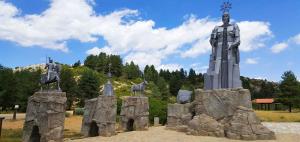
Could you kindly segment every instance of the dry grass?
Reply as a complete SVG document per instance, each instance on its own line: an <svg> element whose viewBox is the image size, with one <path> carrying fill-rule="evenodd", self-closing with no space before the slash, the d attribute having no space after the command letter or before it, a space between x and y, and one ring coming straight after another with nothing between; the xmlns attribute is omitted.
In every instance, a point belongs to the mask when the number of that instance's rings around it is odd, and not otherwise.
<svg viewBox="0 0 300 142"><path fill-rule="evenodd" d="M257 115L262 121L271 122L300 122L300 112L296 112L290 113L286 111L255 111Z"/></svg>
<svg viewBox="0 0 300 142"><path fill-rule="evenodd" d="M21 141L23 125L24 123L24 119L19 119L15 121L11 120L5 120L3 121L2 134L0 141L7 142L17 142ZM82 120L82 116L69 116L71 117L66 117L65 122L64 138L74 138L81 137L80 132Z"/></svg>

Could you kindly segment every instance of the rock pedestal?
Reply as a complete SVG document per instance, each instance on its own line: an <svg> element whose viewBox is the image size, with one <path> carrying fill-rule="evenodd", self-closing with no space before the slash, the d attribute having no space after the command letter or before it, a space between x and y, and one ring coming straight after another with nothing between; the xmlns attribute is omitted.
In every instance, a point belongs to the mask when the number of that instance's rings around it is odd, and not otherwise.
<svg viewBox="0 0 300 142"><path fill-rule="evenodd" d="M193 119L189 126L194 126L189 128L191 134L195 133L198 134L203 135L224 136L232 139L253 140L258 140L275 139L274 133L267 128L263 126L258 118L252 109L251 98L249 90L240 88L241 89L229 89L207 90L199 90L201 89L195 91L195 99L193 103L194 110L197 116L202 117L202 119L194 120L198 118L196 117ZM203 127L204 122L205 123L209 124L207 121L213 122L211 125ZM221 133L222 129L223 129L224 134ZM214 129L209 129L210 126ZM200 127L193 127L199 125ZM213 118L215 122L212 121ZM215 129L215 131L211 131Z"/></svg>
<svg viewBox="0 0 300 142"><path fill-rule="evenodd" d="M81 133L85 136L87 137L92 136L109 136L116 135L115 128L117 109L117 104L116 97L114 96L107 96L101 95L96 98L85 101L84 113L82 123Z"/></svg>
<svg viewBox="0 0 300 142"><path fill-rule="evenodd" d="M225 124L225 133L228 138L234 139L253 140L266 140L275 139L275 134L267 128L261 124L261 122L256 115L252 109L247 108L240 106L229 121L229 122Z"/></svg>
<svg viewBox="0 0 300 142"><path fill-rule="evenodd" d="M241 106L248 108L252 108L251 97L249 90L245 89L226 89L210 90L206 90L198 89L196 90L195 91L195 99L193 103L194 109L196 115L205 114L212 117L217 120L219 120L233 115L238 107Z"/></svg>
<svg viewBox="0 0 300 142"><path fill-rule="evenodd" d="M192 118L192 114L190 110L191 105L190 103L184 104L179 104L175 103L177 104L168 104L168 109L167 124L167 128L176 130L181 129L183 125L187 125L188 123Z"/></svg>
<svg viewBox="0 0 300 142"><path fill-rule="evenodd" d="M61 142L63 141L63 135L65 115L66 103L67 98L65 92L36 92L33 96L29 97L28 102L26 113L26 116L23 128L23 136L22 141L25 142L39 141L40 142L46 142L50 141Z"/></svg>
<svg viewBox="0 0 300 142"><path fill-rule="evenodd" d="M122 103L120 118L121 122L121 126L123 131L143 130L147 130L148 129L149 121L149 106L148 97L136 96L133 96L129 97L123 98Z"/></svg>
<svg viewBox="0 0 300 142"><path fill-rule="evenodd" d="M275 139L274 133L267 128L263 126L258 118L252 109L251 98L249 90L245 89L229 89L207 90L203 90L199 89L195 91L195 99L189 106L185 106L177 104L173 104L168 106L168 127L176 128L178 130L185 128L185 133L193 135L211 136L220 137L227 137L232 139L253 140L266 140ZM196 115L189 122L188 119L181 119L187 115L192 115Z"/></svg>

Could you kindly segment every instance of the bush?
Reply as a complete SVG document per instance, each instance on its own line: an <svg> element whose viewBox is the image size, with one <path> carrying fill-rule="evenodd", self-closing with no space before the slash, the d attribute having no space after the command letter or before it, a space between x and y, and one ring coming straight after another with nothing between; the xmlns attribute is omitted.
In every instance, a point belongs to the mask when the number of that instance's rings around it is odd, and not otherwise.
<svg viewBox="0 0 300 142"><path fill-rule="evenodd" d="M75 108L74 111L74 115L83 115L84 113L84 108Z"/></svg>
<svg viewBox="0 0 300 142"><path fill-rule="evenodd" d="M72 115L70 113L66 112L65 113L65 117L70 117Z"/></svg>
<svg viewBox="0 0 300 142"><path fill-rule="evenodd" d="M149 103L150 107L149 114L150 123L153 124L154 122L154 117L159 117L160 124L164 124L163 125L167 122L167 102L156 98L150 97L149 99Z"/></svg>

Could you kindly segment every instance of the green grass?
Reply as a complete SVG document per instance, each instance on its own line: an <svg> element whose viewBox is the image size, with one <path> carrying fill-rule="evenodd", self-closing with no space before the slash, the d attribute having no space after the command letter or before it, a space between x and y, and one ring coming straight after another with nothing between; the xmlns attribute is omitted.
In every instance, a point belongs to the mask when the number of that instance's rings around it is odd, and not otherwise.
<svg viewBox="0 0 300 142"><path fill-rule="evenodd" d="M287 111L262 111L260 110L258 111L259 110L255 111L257 115L262 121L271 122L300 122L300 112L294 112L290 113Z"/></svg>
<svg viewBox="0 0 300 142"><path fill-rule="evenodd" d="M0 139L1 142L18 142L22 141L22 129L2 129L2 135Z"/></svg>

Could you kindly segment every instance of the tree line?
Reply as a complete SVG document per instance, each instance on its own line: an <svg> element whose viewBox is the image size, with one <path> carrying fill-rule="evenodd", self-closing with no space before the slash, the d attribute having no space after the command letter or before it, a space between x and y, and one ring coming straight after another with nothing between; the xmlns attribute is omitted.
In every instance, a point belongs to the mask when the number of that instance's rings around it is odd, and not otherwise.
<svg viewBox="0 0 300 142"><path fill-rule="evenodd" d="M71 109L74 105L82 108L84 104L84 100L93 98L99 95L101 88L100 86L104 84L108 78L106 75L109 70L109 64L111 64L110 68L114 81L124 83L126 87L118 87L119 91L116 91L118 98L125 95L130 95L129 86L133 83L139 83L144 79L149 82L146 93L150 98L150 111L161 114L162 112L166 112L166 103L175 103L177 94L180 89L192 90L192 91L197 88L203 88L204 81L204 77L202 73L198 73L192 68L187 71L181 68L181 69L173 71L165 70L158 70L152 65L148 65L141 71L140 67L133 62L122 64L122 58L118 55L108 55L104 53L100 53L99 55L91 55L87 56L82 65L80 61L75 62L72 66L68 65L62 64L62 70L60 75L61 79L61 87L63 91L67 93L67 109ZM28 97L40 89L39 79L43 69L28 69L15 71L12 69L0 65L0 107L4 110L11 108L16 104L21 105L21 111L25 111ZM252 99L261 98L276 98L276 101L281 102L291 107L300 107L300 84L296 77L292 71L287 71L282 76L282 80L278 83L265 80L253 79L246 77L241 77L243 88L250 90ZM162 104L159 106L155 106L152 104ZM120 84L114 84L115 86Z"/></svg>

